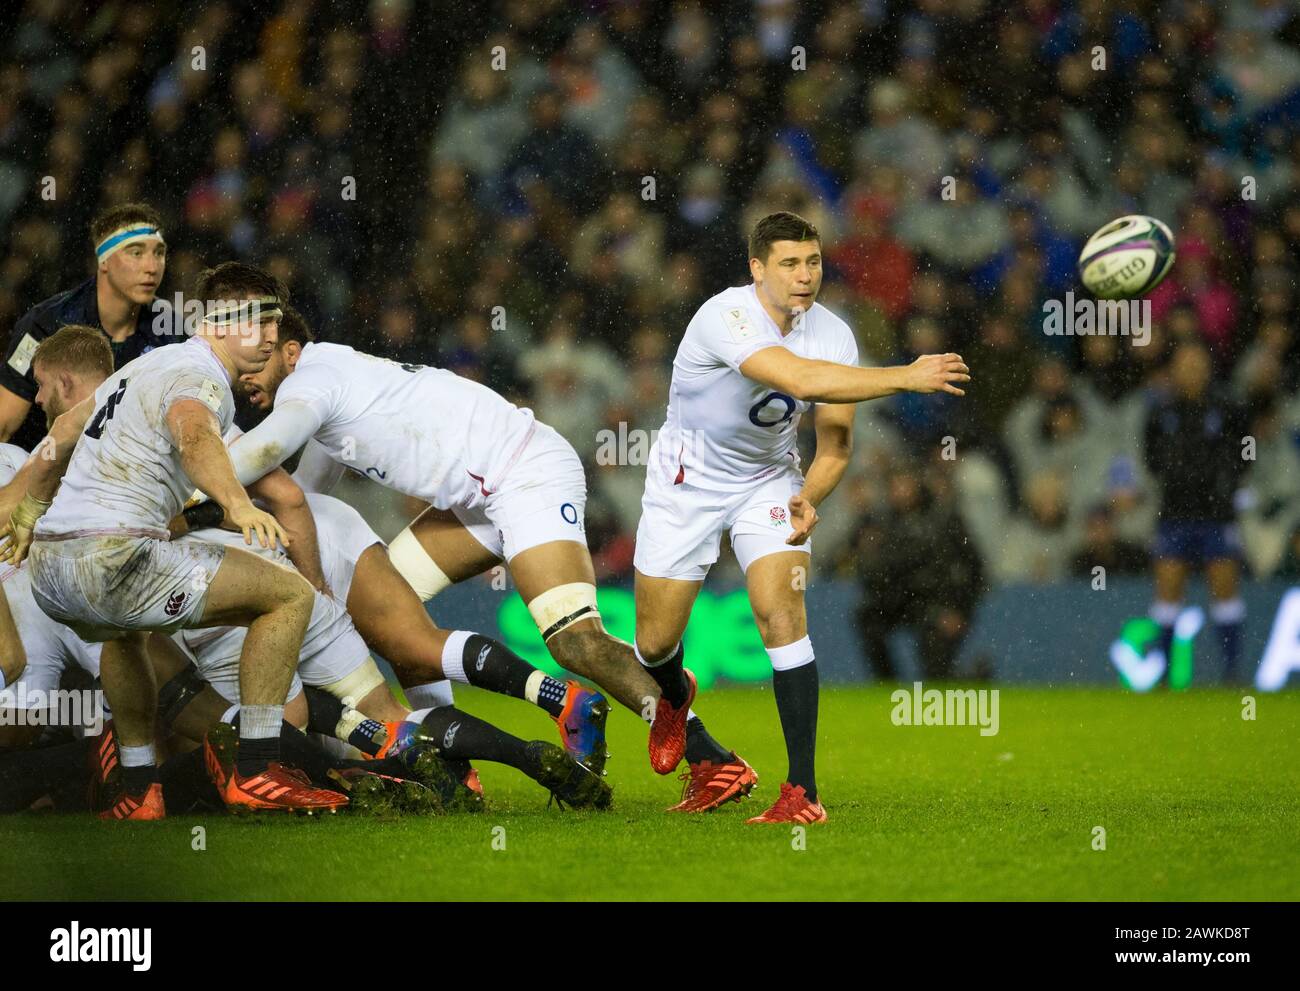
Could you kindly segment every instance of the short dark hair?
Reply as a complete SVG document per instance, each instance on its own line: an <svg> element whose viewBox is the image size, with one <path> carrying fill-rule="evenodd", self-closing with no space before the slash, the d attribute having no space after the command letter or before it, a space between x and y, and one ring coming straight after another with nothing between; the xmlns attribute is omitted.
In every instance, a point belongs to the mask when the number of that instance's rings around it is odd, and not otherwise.
<svg viewBox="0 0 1300 991"><path fill-rule="evenodd" d="M757 222L749 238L749 256L766 263L772 246L777 241L792 241L799 242L811 240L821 241L821 235L812 223L794 213L782 211L765 216Z"/></svg>
<svg viewBox="0 0 1300 991"><path fill-rule="evenodd" d="M289 301L289 290L281 280L268 271L250 264L232 261L225 262L201 272L197 278L195 288L195 298L207 301L267 296L274 297L282 307Z"/></svg>
<svg viewBox="0 0 1300 991"><path fill-rule="evenodd" d="M290 341L295 341L301 346L316 340L315 336L300 312L291 306L285 305L278 326L277 348L281 348Z"/></svg>
<svg viewBox="0 0 1300 991"><path fill-rule="evenodd" d="M87 325L69 324L40 342L32 356L32 368L39 364L45 367L86 375L99 374L105 378L114 372L114 363L112 351L107 339L101 331Z"/></svg>
<svg viewBox="0 0 1300 991"><path fill-rule="evenodd" d="M97 214L90 223L90 236L93 248L97 248L106 237L122 227L133 224L142 224L154 227L161 227L161 217L157 210L145 203L133 202L110 207Z"/></svg>

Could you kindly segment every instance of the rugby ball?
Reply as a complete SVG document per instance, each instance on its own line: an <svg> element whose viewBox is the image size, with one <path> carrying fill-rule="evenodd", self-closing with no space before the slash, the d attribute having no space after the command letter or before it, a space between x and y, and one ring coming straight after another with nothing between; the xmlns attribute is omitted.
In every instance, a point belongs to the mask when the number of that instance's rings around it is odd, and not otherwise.
<svg viewBox="0 0 1300 991"><path fill-rule="evenodd" d="M1089 238L1079 257L1078 270L1083 285L1096 297L1102 299L1120 299L1140 297L1150 291L1167 275L1175 260L1174 235L1162 221L1146 215L1129 215L1117 219L1105 225Z"/></svg>

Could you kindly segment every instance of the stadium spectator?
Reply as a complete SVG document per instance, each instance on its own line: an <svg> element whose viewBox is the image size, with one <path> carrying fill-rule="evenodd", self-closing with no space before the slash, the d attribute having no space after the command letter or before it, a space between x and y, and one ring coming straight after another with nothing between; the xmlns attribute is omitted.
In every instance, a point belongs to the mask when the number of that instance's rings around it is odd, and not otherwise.
<svg viewBox="0 0 1300 991"><path fill-rule="evenodd" d="M865 594L857 619L871 671L879 680L896 680L900 673L887 639L894 631L908 629L916 635L921 677L925 680L944 680L954 677L956 658L983 590L984 572L959 516L949 502L937 498L915 466L903 463L889 475L886 513L858 520L857 573Z"/></svg>
<svg viewBox="0 0 1300 991"><path fill-rule="evenodd" d="M1182 343L1173 356L1170 394L1149 412L1143 456L1160 489L1160 514L1155 549L1155 595L1150 616L1162 627L1166 657L1174 621L1181 609L1187 577L1192 568L1204 568L1212 599L1210 614L1221 645L1224 680L1235 678L1246 606L1238 593L1242 547L1236 512L1236 494L1249 463L1245 456L1249 423L1242 408L1211 384L1212 367L1209 352L1197 342Z"/></svg>

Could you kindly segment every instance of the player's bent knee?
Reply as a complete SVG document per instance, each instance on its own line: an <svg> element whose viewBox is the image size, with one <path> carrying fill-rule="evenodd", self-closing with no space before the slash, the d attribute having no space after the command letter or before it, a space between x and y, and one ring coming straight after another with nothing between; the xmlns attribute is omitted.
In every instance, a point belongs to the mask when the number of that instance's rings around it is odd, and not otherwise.
<svg viewBox="0 0 1300 991"><path fill-rule="evenodd" d="M551 638L578 623L599 618L599 610L597 604L596 587L591 583L575 582L556 586L537 596L528 603L528 608L545 642L549 643Z"/></svg>
<svg viewBox="0 0 1300 991"><path fill-rule="evenodd" d="M803 618L798 612L779 610L762 615L754 614L761 638L765 644L774 643L788 643L805 635Z"/></svg>
<svg viewBox="0 0 1300 991"><path fill-rule="evenodd" d="M374 661L368 657L360 666L347 675L331 683L319 686L325 691L347 704L355 707L375 690L385 684L385 680Z"/></svg>
<svg viewBox="0 0 1300 991"><path fill-rule="evenodd" d="M422 601L427 601L452 584L451 580L434 561L420 543L409 525L388 546L389 561Z"/></svg>

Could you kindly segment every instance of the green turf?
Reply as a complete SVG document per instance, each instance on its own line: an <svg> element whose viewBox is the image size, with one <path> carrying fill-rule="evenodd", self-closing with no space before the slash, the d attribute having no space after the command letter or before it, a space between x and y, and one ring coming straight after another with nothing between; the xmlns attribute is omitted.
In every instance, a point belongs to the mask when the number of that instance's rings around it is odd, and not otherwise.
<svg viewBox="0 0 1300 991"><path fill-rule="evenodd" d="M625 711L612 716L610 780L615 784L615 808L607 814L547 810L545 796L516 773L488 764L481 769L490 804L486 814L383 822L338 816L330 820L175 818L161 824L104 824L81 817L25 816L0 819L0 860L6 898L273 899L1296 899L1300 894L1300 857L1295 840L1300 802L1300 693L1259 696L1256 720L1242 720L1241 690L1135 696L1109 690L1052 690L1006 687L1000 694L1000 733L983 738L971 727L901 727L892 725L886 689L828 689L822 699L820 775L831 823L806 830L806 848L798 851L790 827L748 827L743 821L770 802L784 773L783 747L769 690L714 690L698 705L717 737L739 748L761 774L754 799L707 816L667 816L660 811L677 797L674 778L657 778L647 768L642 727ZM549 737L552 727L522 703L465 691L462 705L522 735ZM206 851L192 850L195 826L206 828ZM1094 826L1105 828L1105 851L1093 850Z"/></svg>

